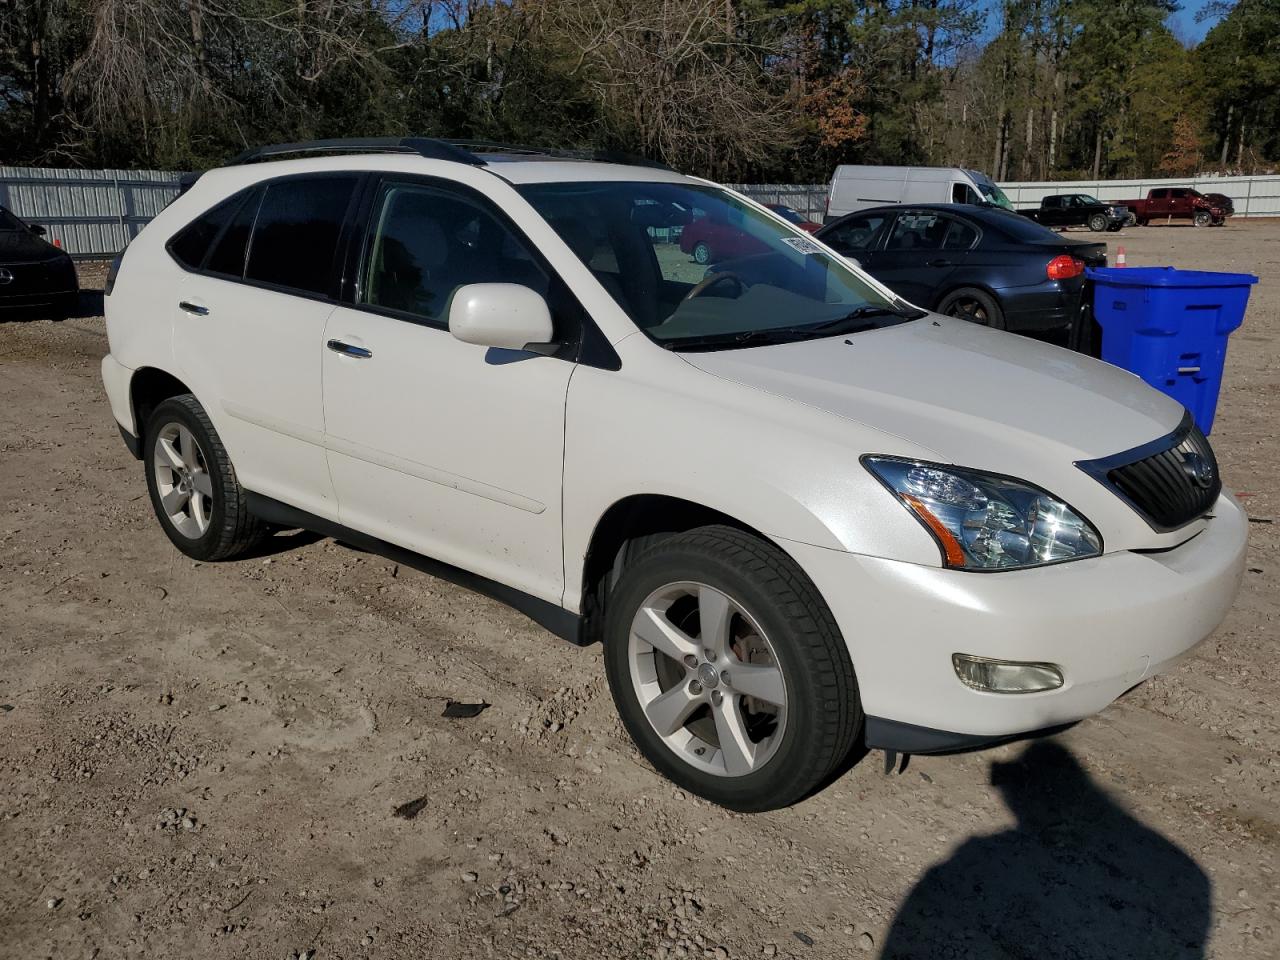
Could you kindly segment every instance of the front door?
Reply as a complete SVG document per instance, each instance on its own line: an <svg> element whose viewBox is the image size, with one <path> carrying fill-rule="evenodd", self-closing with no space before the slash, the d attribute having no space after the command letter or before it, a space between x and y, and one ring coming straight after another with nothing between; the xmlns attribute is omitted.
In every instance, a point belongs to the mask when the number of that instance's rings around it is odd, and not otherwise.
<svg viewBox="0 0 1280 960"><path fill-rule="evenodd" d="M561 493L565 401L574 363L552 356L487 348L457 341L447 330L448 304L459 285L483 282L522 283L547 297L554 281L515 227L482 197L461 187L433 181L387 178L374 193L362 246L355 303L338 307L328 320L323 353L324 407L328 461L344 524L558 604L562 596ZM551 290L558 337L566 333Z"/></svg>

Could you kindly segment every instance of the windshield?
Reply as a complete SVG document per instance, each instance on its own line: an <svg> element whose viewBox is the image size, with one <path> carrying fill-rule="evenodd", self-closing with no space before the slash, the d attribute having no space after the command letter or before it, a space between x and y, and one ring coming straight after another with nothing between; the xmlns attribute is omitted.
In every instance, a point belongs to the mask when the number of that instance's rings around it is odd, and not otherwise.
<svg viewBox="0 0 1280 960"><path fill-rule="evenodd" d="M1091 195L1078 195L1081 203L1089 205L1101 205L1101 202L1095 197Z"/></svg>
<svg viewBox="0 0 1280 960"><path fill-rule="evenodd" d="M526 185L518 188L582 261L639 328L654 341L673 349L709 349L759 345L847 333L915 318L919 312L881 293L841 258L829 253L806 233L784 226L752 205L719 188L694 184L638 182L588 182Z"/></svg>
<svg viewBox="0 0 1280 960"><path fill-rule="evenodd" d="M987 201L1002 207L1012 210L1013 206L1006 194L995 184L989 180L974 178L977 186Z"/></svg>
<svg viewBox="0 0 1280 960"><path fill-rule="evenodd" d="M0 231L15 231L25 229L22 223L8 211L0 207Z"/></svg>

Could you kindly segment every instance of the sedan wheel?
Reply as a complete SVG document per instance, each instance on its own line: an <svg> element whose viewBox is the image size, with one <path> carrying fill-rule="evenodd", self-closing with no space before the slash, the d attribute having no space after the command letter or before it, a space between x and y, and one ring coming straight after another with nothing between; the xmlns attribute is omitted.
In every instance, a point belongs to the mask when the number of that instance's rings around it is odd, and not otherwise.
<svg viewBox="0 0 1280 960"><path fill-rule="evenodd" d="M937 312L995 329L1005 329L1005 322L1002 310L996 300L986 292L975 288L962 288L952 292L942 299Z"/></svg>

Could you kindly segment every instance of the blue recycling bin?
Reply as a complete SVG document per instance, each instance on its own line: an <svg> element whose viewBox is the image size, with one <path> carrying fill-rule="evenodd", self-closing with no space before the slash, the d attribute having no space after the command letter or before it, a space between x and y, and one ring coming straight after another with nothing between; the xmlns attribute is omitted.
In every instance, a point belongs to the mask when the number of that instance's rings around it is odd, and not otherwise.
<svg viewBox="0 0 1280 960"><path fill-rule="evenodd" d="M1229 335L1242 324L1251 286L1259 281L1256 275L1178 270L1171 267L1144 267L1140 268L1091 268L1086 273L1094 284L1094 317L1102 329L1102 359L1137 374L1146 382L1182 403L1205 434L1210 433L1217 405Z"/></svg>

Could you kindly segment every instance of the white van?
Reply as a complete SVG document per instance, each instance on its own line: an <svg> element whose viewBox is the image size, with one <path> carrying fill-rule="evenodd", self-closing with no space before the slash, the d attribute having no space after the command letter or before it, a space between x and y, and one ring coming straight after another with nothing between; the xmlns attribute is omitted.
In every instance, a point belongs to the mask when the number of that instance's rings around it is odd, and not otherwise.
<svg viewBox="0 0 1280 960"><path fill-rule="evenodd" d="M836 168L830 185L826 218L828 222L857 210L888 204L911 203L992 203L1013 209L1007 197L991 179L979 171L955 167L917 167L895 166L841 165Z"/></svg>

